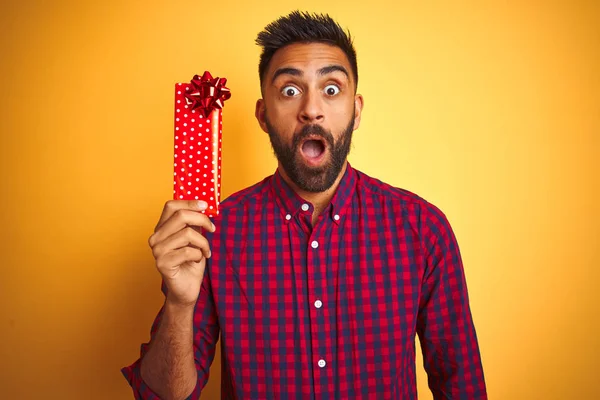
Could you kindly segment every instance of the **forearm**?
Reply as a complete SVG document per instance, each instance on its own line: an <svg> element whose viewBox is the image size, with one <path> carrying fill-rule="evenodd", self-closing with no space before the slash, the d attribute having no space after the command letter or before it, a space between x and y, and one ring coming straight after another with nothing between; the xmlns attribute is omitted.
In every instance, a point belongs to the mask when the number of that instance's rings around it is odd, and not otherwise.
<svg viewBox="0 0 600 400"><path fill-rule="evenodd" d="M197 380L197 374L194 361L193 340L193 322L194 306L174 306L167 299L159 328L151 342L148 351L141 361L141 373L143 381L162 399L169 400L185 399L194 390Z"/></svg>

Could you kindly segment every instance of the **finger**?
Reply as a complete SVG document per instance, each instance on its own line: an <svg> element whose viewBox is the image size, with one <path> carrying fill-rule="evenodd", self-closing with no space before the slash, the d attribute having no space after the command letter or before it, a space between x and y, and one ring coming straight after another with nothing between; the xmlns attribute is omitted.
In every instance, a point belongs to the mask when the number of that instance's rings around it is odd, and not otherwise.
<svg viewBox="0 0 600 400"><path fill-rule="evenodd" d="M200 262L204 257L201 250L190 247L184 247L165 254L156 260L156 265L159 271L167 271L172 270L177 267L187 262Z"/></svg>
<svg viewBox="0 0 600 400"><path fill-rule="evenodd" d="M165 204L160 218L154 230L155 233L173 214L179 210L188 210L203 211L207 209L208 205L205 201L199 200L168 200Z"/></svg>
<svg viewBox="0 0 600 400"><path fill-rule="evenodd" d="M196 226L211 232L215 232L215 226L207 215L198 212L185 209L180 209L175 212L149 239L149 245L152 247L163 240L188 226Z"/></svg>
<svg viewBox="0 0 600 400"><path fill-rule="evenodd" d="M193 228L191 227L186 227L158 243L153 248L153 253L155 258L159 259L162 255L172 251L178 249L188 246L201 250L205 258L210 258L211 253L209 243L207 239Z"/></svg>

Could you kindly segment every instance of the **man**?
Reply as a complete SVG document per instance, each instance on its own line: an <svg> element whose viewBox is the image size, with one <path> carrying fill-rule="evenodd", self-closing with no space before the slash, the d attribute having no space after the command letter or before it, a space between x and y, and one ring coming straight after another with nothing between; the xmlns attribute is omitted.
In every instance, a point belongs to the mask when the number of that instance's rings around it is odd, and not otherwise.
<svg viewBox="0 0 600 400"><path fill-rule="evenodd" d="M256 40L263 48L259 68L262 96L256 105L256 119L269 136L279 164L275 174L223 201L214 223L200 212L207 204L191 201L167 201L150 243L162 279L165 302L153 324L150 343L142 346L141 359L123 370L138 399L196 399L205 385L220 331L222 351L222 398L247 399L416 399L415 356L415 334L419 335L430 387L436 399L486 399L486 388L458 245L447 219L440 210L413 193L387 185L352 168L347 160L352 134L360 124L363 99L356 91L358 78L356 56L350 36L328 16L294 12L268 25Z"/></svg>

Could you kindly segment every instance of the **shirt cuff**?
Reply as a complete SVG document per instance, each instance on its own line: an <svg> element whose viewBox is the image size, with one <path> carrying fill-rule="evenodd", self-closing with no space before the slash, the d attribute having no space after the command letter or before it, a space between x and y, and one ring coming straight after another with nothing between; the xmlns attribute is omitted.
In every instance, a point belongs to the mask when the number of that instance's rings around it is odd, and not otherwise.
<svg viewBox="0 0 600 400"><path fill-rule="evenodd" d="M159 396L148 387L141 377L141 359L138 359L136 362L129 366L121 368L121 371L133 390L134 398L137 400L162 400ZM195 387L193 392L185 400L192 400L197 391Z"/></svg>
<svg viewBox="0 0 600 400"><path fill-rule="evenodd" d="M137 400L161 400L159 396L150 389L141 378L141 359L138 359L136 362L129 366L122 368L121 371L125 378L128 382L133 390L134 398Z"/></svg>

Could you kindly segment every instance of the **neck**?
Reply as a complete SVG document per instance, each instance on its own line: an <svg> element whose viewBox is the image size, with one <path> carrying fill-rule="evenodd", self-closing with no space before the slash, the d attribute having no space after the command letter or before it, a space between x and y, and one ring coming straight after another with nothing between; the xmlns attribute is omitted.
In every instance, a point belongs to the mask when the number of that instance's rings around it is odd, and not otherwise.
<svg viewBox="0 0 600 400"><path fill-rule="evenodd" d="M282 177L294 191L298 195L305 200L311 203L314 207L314 211L312 217L312 221L313 227L321 213L327 206L330 202L347 168L347 162L346 160L335 181L330 188L322 192L309 192L301 189L289 178L280 164L279 165L279 170Z"/></svg>

